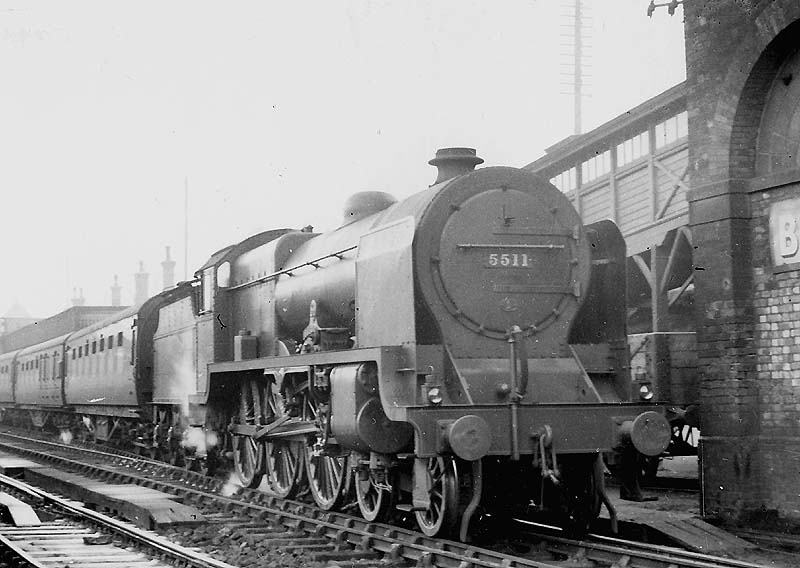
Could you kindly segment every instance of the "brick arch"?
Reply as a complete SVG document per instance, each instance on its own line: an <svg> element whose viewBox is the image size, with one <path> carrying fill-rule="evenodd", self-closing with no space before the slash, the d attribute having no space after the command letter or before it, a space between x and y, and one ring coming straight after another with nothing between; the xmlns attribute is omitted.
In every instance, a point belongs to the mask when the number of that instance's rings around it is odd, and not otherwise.
<svg viewBox="0 0 800 568"><path fill-rule="evenodd" d="M776 2L765 9L756 20L758 30L743 41L733 58L722 92L739 93L730 131L728 162L728 178L733 179L747 179L755 176L757 156L757 142L765 103L772 84L783 62L800 47L800 5L794 2L788 3ZM742 85L742 75L745 70L749 71ZM777 36L770 37L778 30Z"/></svg>

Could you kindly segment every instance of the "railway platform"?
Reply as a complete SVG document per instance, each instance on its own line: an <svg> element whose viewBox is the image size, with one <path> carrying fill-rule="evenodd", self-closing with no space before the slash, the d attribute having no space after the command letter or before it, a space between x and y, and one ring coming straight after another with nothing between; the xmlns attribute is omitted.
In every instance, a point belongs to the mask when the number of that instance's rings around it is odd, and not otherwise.
<svg viewBox="0 0 800 568"><path fill-rule="evenodd" d="M72 474L45 466L39 463L6 453L0 452L0 473L12 477L23 477L27 481L45 489L85 503L97 511L110 511L141 528L150 529L167 526L197 525L204 522L204 517L197 508L179 502L177 497L157 490L145 487L99 482L77 474Z"/></svg>
<svg viewBox="0 0 800 568"><path fill-rule="evenodd" d="M700 500L698 491L684 489L697 481L697 462L695 457L682 457L663 460L658 472L659 480L665 482L663 487L655 488L644 488L643 493L652 500L633 502L619 498L619 487L612 482L607 490L616 510L620 527L627 533L639 531L638 537L645 541L665 541L699 553L731 555L755 550L757 546L703 520L700 513ZM604 508L601 517L608 520L608 512Z"/></svg>
<svg viewBox="0 0 800 568"><path fill-rule="evenodd" d="M620 499L616 488L611 488L609 494L616 510L620 526L626 533L637 532L643 541L656 541L663 540L693 551L708 554L724 554L729 555L738 551L755 550L755 545L709 523L702 520L700 516L697 494L676 492L658 494L658 501L633 502ZM601 517L607 519L609 514L604 510Z"/></svg>

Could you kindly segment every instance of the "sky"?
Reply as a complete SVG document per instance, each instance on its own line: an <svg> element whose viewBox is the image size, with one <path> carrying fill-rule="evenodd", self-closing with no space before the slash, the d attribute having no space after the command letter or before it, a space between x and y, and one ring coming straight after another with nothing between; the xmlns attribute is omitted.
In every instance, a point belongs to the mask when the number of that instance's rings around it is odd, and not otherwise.
<svg viewBox="0 0 800 568"><path fill-rule="evenodd" d="M133 301L133 276L142 261L150 276L150 294L161 290L161 261L170 245L178 279L193 273L215 251L264 229L313 225L318 232L337 227L346 198L357 191L381 190L402 198L426 188L435 178L435 169L427 164L439 147L473 146L488 165L524 166L543 155L544 149L574 132L569 81L571 0L300 1L272 2L0 0L0 312L0 317L17 303L34 317L46 317L69 307L74 289L82 289L88 305L109 305L114 275L118 275L125 305ZM584 0L586 46L583 128L585 132L685 79L682 7L671 18L663 8L647 18L647 0ZM188 264L183 215L188 192Z"/></svg>

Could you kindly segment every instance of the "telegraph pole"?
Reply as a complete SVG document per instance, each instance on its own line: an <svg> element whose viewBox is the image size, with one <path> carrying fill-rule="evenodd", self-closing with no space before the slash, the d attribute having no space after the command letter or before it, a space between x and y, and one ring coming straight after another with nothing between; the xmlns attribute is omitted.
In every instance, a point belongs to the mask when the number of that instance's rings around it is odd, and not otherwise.
<svg viewBox="0 0 800 568"><path fill-rule="evenodd" d="M189 205L189 199L188 176L185 177L184 208L184 281L188 281L188 258L189 236L189 215L188 211Z"/></svg>
<svg viewBox="0 0 800 568"><path fill-rule="evenodd" d="M582 115L581 117L583 84L582 81L582 52L583 48L582 43L582 20L581 16L582 12L581 0L575 0L574 8L575 12L574 19L574 74L573 72L574 80L574 134L580 134L582 130Z"/></svg>
<svg viewBox="0 0 800 568"><path fill-rule="evenodd" d="M563 29L561 47L570 49L567 53L561 52L567 59L562 65L563 69L561 75L567 80L561 84L571 89L569 93L561 93L572 95L573 99L573 134L582 134L582 101L586 93L585 72L587 53L585 54L586 42L589 38L587 11L583 5L582 0L574 0L561 5L565 11L561 16L569 19L569 23L559 26Z"/></svg>

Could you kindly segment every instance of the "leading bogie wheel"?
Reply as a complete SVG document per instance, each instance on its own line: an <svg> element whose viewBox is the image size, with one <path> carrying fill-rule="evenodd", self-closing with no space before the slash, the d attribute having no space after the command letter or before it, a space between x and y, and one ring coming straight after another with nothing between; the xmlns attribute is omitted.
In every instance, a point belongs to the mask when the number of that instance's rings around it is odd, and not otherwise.
<svg viewBox="0 0 800 568"><path fill-rule="evenodd" d="M357 501L361 514L368 522L382 522L387 520L394 504L393 493L387 482L388 471L372 471L367 467L362 467L356 470L354 483Z"/></svg>
<svg viewBox="0 0 800 568"><path fill-rule="evenodd" d="M439 456L428 459L427 473L429 480L429 488L430 504L427 510L415 512L416 521L421 531L429 537L446 536L454 533L458 525L459 517L459 489L457 471L455 460L448 456Z"/></svg>

